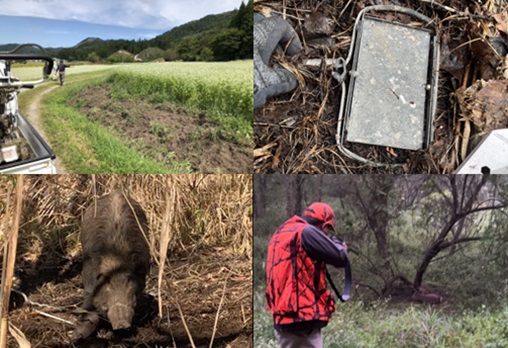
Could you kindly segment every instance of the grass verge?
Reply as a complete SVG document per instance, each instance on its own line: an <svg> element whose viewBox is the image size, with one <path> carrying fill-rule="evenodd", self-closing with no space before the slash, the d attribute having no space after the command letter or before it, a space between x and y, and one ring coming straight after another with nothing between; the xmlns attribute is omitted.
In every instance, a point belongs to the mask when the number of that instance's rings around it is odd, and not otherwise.
<svg viewBox="0 0 508 348"><path fill-rule="evenodd" d="M42 101L41 110L41 118L44 129L54 150L62 160L67 170L71 172L82 173L190 173L189 163L173 161L169 157L164 164L145 157L134 148L128 146L122 139L120 134L115 134L106 128L96 124L66 105L66 101L80 88L89 83L90 79L97 76L92 74L86 78L82 78L63 88L55 90Z"/></svg>
<svg viewBox="0 0 508 348"><path fill-rule="evenodd" d="M331 348L348 347L444 347L508 347L508 328L506 324L508 317L508 307L492 309L485 307L478 311L465 310L450 313L446 308L440 309L431 307L411 305L393 307L387 303L381 302L372 303L367 306L358 300L344 304L338 304L338 309L328 326L323 331L323 346ZM263 348L272 347L278 347L273 330L273 322L270 313L265 309L263 292L258 290L254 294L254 346Z"/></svg>

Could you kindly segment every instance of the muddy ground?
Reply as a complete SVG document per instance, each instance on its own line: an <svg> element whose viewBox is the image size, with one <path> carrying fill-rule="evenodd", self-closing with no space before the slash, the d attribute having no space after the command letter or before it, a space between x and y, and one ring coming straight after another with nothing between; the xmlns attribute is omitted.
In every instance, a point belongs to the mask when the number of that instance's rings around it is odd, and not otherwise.
<svg viewBox="0 0 508 348"><path fill-rule="evenodd" d="M196 347L208 347L213 333L215 320L223 294L224 298L219 314L213 347L247 347L251 346L252 317L251 262L245 258L231 255L223 248L218 247L213 250L171 256L162 288L163 317L158 318L157 291L157 268L154 264L147 280L146 295L141 299L135 320L136 329L130 332L114 333L106 321L101 323L101 328L97 334L83 342L72 343L70 338L78 319L77 310L82 302L81 263L79 256L69 259L57 254L46 254L34 263L25 258L17 269L16 289L26 294L32 304L24 302L22 295L14 293L11 305L16 308L10 314L10 322L21 330L34 347L162 347L191 347L190 341L178 309L180 305L189 332ZM50 318L42 313L66 320L71 323L62 322L55 318ZM8 347L18 347L11 337ZM228 277L225 293L223 288Z"/></svg>
<svg viewBox="0 0 508 348"><path fill-rule="evenodd" d="M285 17L302 41L303 51L293 56L276 53L271 62L284 66L297 76L298 86L295 91L270 99L265 106L255 110L254 132L255 146L254 172L262 173L453 173L477 144L490 130L506 127L508 123L508 6L507 1L490 0L479 2L452 0L372 0L280 1L260 0L255 2L255 11L268 15ZM374 162L403 165L399 167L372 167L343 155L337 149L336 138L341 91L340 87L325 67L302 67L303 60L348 56L354 22L359 12L369 5L396 5L415 10L433 19L440 39L439 81L437 110L434 123L435 136L427 150L411 151L384 147L345 143L345 147ZM404 14L379 13L374 15L383 19L421 27L421 23Z"/></svg>
<svg viewBox="0 0 508 348"><path fill-rule="evenodd" d="M205 113L194 114L187 111L170 103L154 104L144 100L113 100L108 96L109 85L103 87L93 86L86 87L71 100L69 104L94 121L98 122L112 130L149 157L169 164L173 161L188 161L193 171L204 173L246 173L252 171L252 149L250 145L240 144L229 139L224 134L219 125L210 120Z"/></svg>

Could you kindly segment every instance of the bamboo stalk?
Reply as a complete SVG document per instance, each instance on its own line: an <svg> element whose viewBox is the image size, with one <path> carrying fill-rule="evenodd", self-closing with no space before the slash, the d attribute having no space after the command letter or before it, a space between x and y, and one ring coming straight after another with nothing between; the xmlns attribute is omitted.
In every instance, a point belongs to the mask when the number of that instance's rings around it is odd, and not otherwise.
<svg viewBox="0 0 508 348"><path fill-rule="evenodd" d="M0 337L0 348L5 348L7 343L8 321L7 316L9 307L10 293L12 285L15 265L16 253L18 238L18 231L20 222L23 194L23 175L16 175L16 185L15 206L13 222L10 237L7 244L7 265L4 264L5 284L2 284L2 301L1 314Z"/></svg>

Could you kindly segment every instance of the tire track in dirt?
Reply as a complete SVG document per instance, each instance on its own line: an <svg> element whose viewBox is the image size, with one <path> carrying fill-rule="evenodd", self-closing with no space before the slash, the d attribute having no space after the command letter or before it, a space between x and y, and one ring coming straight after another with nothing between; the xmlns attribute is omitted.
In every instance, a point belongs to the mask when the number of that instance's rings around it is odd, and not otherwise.
<svg viewBox="0 0 508 348"><path fill-rule="evenodd" d="M40 118L40 107L42 98L47 94L52 91L59 87L59 85L54 85L56 86L51 87L35 96L28 108L27 117L34 128L38 131L41 136L48 144L52 148L51 144L48 139L44 131L42 126L42 122ZM56 168L56 174L66 174L67 172L63 166L61 158L57 154L54 164Z"/></svg>

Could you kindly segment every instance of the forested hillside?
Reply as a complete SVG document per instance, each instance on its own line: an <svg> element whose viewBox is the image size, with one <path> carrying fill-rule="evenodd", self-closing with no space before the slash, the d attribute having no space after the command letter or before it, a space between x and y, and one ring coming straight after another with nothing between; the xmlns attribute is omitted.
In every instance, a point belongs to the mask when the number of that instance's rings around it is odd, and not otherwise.
<svg viewBox="0 0 508 348"><path fill-rule="evenodd" d="M177 27L150 40L101 40L97 38L87 38L74 47L60 50L55 53L58 57L68 60L86 60L94 62L103 61L115 62L120 61L135 61L134 56L149 48L157 48L161 50L160 57L154 57L169 60L200 61L223 61L252 58L252 24L253 2L251 0L246 4L242 3L239 9L216 15L209 15L201 19L187 23ZM115 55L120 50L126 51L132 54L132 57Z"/></svg>

